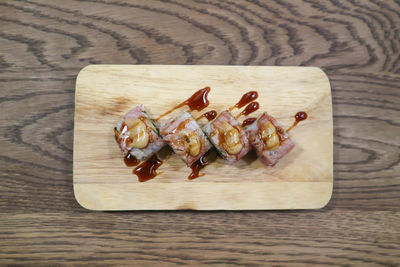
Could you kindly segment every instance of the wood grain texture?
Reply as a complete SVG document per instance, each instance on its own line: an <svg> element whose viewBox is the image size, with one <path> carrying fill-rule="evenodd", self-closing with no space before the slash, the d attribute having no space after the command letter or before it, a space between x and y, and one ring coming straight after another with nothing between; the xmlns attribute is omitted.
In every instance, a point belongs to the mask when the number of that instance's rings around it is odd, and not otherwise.
<svg viewBox="0 0 400 267"><path fill-rule="evenodd" d="M321 208L331 199L333 183L333 140L331 90L327 76L319 68L303 67L218 66L146 65L89 65L79 72L76 84L75 103L73 177L75 197L84 208L99 210L139 210L182 209L209 210L278 209L298 209ZM206 86L211 86L211 91L208 95L210 104L205 111L213 109L220 112L235 104L250 88L259 92L257 100L260 104L260 109L250 115L256 117L267 110L287 129L292 123L294 114L301 110L307 112L309 118L290 132L290 136L296 143L296 148L283 158L275 168L268 168L259 161L254 153L250 153L233 165L226 164L221 158L214 160L201 172L206 175L190 181L187 178L191 171L178 156L170 152L159 169L157 177L145 183L140 183L130 168L125 167L118 145L114 141L113 128L126 112L137 105L144 104L152 118L157 118L166 111L188 98L196 91ZM182 107L158 121L161 124L183 112L188 107ZM191 112L194 117L200 116L203 112ZM198 123L202 126L208 122L205 118ZM243 192L251 192L250 196L243 198ZM231 113L236 116L241 111L235 110Z"/></svg>
<svg viewBox="0 0 400 267"><path fill-rule="evenodd" d="M0 263L29 265L82 264L148 264L171 265L176 264L207 265L356 265L395 266L399 264L400 178L400 92L400 5L399 1L315 0L292 1L284 0L260 1L147 1L100 0L96 1L52 1L20 0L0 1ZM217 64L307 66L321 67L328 75L332 88L334 124L334 194L328 206L318 211L270 212L136 212L101 213L89 212L79 207L73 196L72 175L74 91L76 75L83 66L100 63L105 64Z"/></svg>

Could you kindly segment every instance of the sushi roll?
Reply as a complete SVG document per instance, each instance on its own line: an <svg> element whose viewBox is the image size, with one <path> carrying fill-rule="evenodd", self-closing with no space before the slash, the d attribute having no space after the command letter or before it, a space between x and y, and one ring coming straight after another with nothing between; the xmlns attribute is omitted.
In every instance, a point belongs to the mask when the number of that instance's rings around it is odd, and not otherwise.
<svg viewBox="0 0 400 267"><path fill-rule="evenodd" d="M274 118L265 112L255 121L255 122L247 127L246 130L249 136L250 143L254 148L259 158L265 165L269 166L273 166L278 163L278 161L293 149L296 144L290 139L288 134Z"/></svg>
<svg viewBox="0 0 400 267"><path fill-rule="evenodd" d="M185 112L180 115L170 120L163 125L160 129L161 135L166 142L171 146L175 153L181 157L188 167L189 167L208 151L212 146L196 121L188 112Z"/></svg>
<svg viewBox="0 0 400 267"><path fill-rule="evenodd" d="M115 138L120 147L120 148L124 155L130 154L140 161L149 157L161 149L166 144L159 135L156 125L146 112L143 105L139 105L128 112L121 121L119 121L114 129Z"/></svg>
<svg viewBox="0 0 400 267"><path fill-rule="evenodd" d="M213 145L215 146L219 154L230 164L232 164L236 162L248 153L251 149L247 135L247 133L241 128L240 124L232 115L229 111L223 111L219 116L204 126L203 129Z"/></svg>

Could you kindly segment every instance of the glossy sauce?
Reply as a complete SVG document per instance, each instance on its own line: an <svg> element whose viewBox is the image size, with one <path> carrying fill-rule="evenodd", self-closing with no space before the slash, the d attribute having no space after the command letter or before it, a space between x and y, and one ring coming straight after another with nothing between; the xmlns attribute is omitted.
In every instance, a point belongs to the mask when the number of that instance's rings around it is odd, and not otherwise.
<svg viewBox="0 0 400 267"><path fill-rule="evenodd" d="M156 154L155 154L148 159L133 170L133 173L137 175L139 179L140 182L144 182L149 180L155 177L157 174L156 170L161 166L163 162L158 158Z"/></svg>
<svg viewBox="0 0 400 267"><path fill-rule="evenodd" d="M212 110L203 114L197 118L196 117L196 121L197 121L204 117L205 118L209 121L212 121L217 116L217 112L214 110Z"/></svg>
<svg viewBox="0 0 400 267"><path fill-rule="evenodd" d="M124 121L121 126L120 133L122 134L126 132L127 130L128 132L128 126Z"/></svg>
<svg viewBox="0 0 400 267"><path fill-rule="evenodd" d="M195 110L200 111L209 105L207 97L210 90L209 86L199 90L186 100L160 116L155 120L157 120L179 108L186 105L190 108L190 111ZM140 182L145 182L157 176L157 169L164 163L155 154L134 169L133 173L137 175ZM242 114L246 116L259 109L259 103L253 100L258 99L258 93L255 91L250 91L242 96L239 102L229 109L241 108L247 104L246 108L235 118L239 118ZM192 171L187 179L191 180L204 175L199 173L203 168L209 164L206 158L207 153L201 157L190 167ZM135 157L128 153L124 158L125 166L137 166L140 162ZM295 116L295 121L291 127L286 131L289 131L295 127L300 121L307 119L307 112L298 112ZM212 110L203 114L195 120L205 118L211 121L216 118L217 114L216 110ZM115 127L114 131L116 143L125 142L129 147L130 138L119 138L120 134ZM282 127L275 126L281 144L287 137L287 135ZM220 145L225 145L224 131L217 130L211 135L218 134L218 137ZM241 126L243 127L253 124L257 119L255 118L249 118L244 120ZM187 119L178 125L173 131L173 132L181 130L186 127ZM128 126L124 123L121 127L121 135L128 130ZM235 127L240 132L240 127Z"/></svg>
<svg viewBox="0 0 400 267"><path fill-rule="evenodd" d="M218 128L216 131L216 134L214 131L213 135L218 134L218 141L219 145L224 146L225 144L225 138L224 131Z"/></svg>
<svg viewBox="0 0 400 267"><path fill-rule="evenodd" d="M184 129L185 129L187 124L191 122L191 119L187 119L185 120L180 122L177 127L176 127L169 132L167 133L163 133L166 134L174 134L178 131L179 132Z"/></svg>
<svg viewBox="0 0 400 267"><path fill-rule="evenodd" d="M295 114L295 121L292 126L287 129L286 131L288 132L294 128L300 121L302 121L306 120L308 116L306 112L300 111Z"/></svg>
<svg viewBox="0 0 400 267"><path fill-rule="evenodd" d="M236 108L241 108L252 101L253 101L258 98L258 93L255 91L250 91L243 95L239 102L233 106L229 108L229 111L231 111Z"/></svg>
<svg viewBox="0 0 400 267"><path fill-rule="evenodd" d="M209 86L199 90L195 93L189 98L183 102L174 107L158 117L156 121L168 114L181 107L187 105L191 111L193 110L200 111L209 105L209 102L207 98L208 94L211 90Z"/></svg>
<svg viewBox="0 0 400 267"><path fill-rule="evenodd" d="M209 163L206 158L206 155L202 155L197 161L193 163L191 167L190 167L192 170L191 174L188 177L188 179L191 180L204 175L205 174L199 175L200 170L202 169L209 164Z"/></svg>
<svg viewBox="0 0 400 267"><path fill-rule="evenodd" d="M133 142L131 138L129 137L128 136L125 140L125 143L126 147L129 147L132 142Z"/></svg>
<svg viewBox="0 0 400 267"><path fill-rule="evenodd" d="M247 116L248 115L259 109L259 103L255 101L247 105L245 109L236 116L236 119L243 115Z"/></svg>
<svg viewBox="0 0 400 267"><path fill-rule="evenodd" d="M252 124L253 123L258 119L255 118L248 118L244 120L241 126L244 127L245 127Z"/></svg>
<svg viewBox="0 0 400 267"><path fill-rule="evenodd" d="M125 165L129 167L136 166L140 161L135 157L129 153L124 157L124 159Z"/></svg>
<svg viewBox="0 0 400 267"><path fill-rule="evenodd" d="M119 144L122 142L124 142L126 147L130 147L128 146L132 143L132 139L128 136L124 136L126 137L120 138L119 136L124 134L129 130L128 126L124 121L121 126L120 132L119 133L115 127L114 130L114 134L116 142Z"/></svg>

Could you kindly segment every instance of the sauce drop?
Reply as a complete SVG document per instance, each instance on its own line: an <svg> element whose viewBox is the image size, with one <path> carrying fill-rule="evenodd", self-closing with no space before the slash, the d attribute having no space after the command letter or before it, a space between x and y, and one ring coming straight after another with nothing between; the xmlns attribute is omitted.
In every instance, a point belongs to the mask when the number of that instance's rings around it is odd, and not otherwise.
<svg viewBox="0 0 400 267"><path fill-rule="evenodd" d="M241 126L244 127L245 127L252 124L253 123L258 119L255 118L248 118L244 120Z"/></svg>
<svg viewBox="0 0 400 267"><path fill-rule="evenodd" d="M242 97L238 103L233 106L229 108L229 111L231 111L236 108L241 108L252 101L253 101L258 98L258 93L255 91L250 91L246 93L242 96Z"/></svg>
<svg viewBox="0 0 400 267"><path fill-rule="evenodd" d="M210 87L206 87L202 89L201 89L196 92L189 98L183 102L174 107L158 117L156 120L158 120L166 115L183 106L187 105L191 111L193 110L200 111L209 105L209 102L207 98L209 92L210 92L211 88Z"/></svg>
<svg viewBox="0 0 400 267"><path fill-rule="evenodd" d="M140 161L135 157L129 153L124 157L124 159L125 165L129 167L136 166Z"/></svg>
<svg viewBox="0 0 400 267"><path fill-rule="evenodd" d="M211 121L217 116L217 112L214 110L212 110L203 114L197 118L196 117L196 121L197 121L204 117L207 119L209 120L207 121Z"/></svg>
<svg viewBox="0 0 400 267"><path fill-rule="evenodd" d="M238 118L243 115L245 115L246 116L259 109L259 103L255 101L247 105L245 109L235 117Z"/></svg>
<svg viewBox="0 0 400 267"><path fill-rule="evenodd" d="M294 117L295 117L295 121L292 126L287 129L286 131L288 132L294 128L300 121L306 120L308 116L306 112L300 111L301 112L297 112Z"/></svg>
<svg viewBox="0 0 400 267"><path fill-rule="evenodd" d="M191 174L188 177L188 179L191 180L204 175L205 174L199 175L200 170L202 169L209 164L209 163L206 158L206 155L202 155L197 161L193 163L191 167L190 167L192 170Z"/></svg>
<svg viewBox="0 0 400 267"><path fill-rule="evenodd" d="M153 155L148 159L133 170L133 173L137 175L139 179L140 182L144 182L149 180L155 177L157 174L156 170L161 166L163 162L156 156L158 155Z"/></svg>
<svg viewBox="0 0 400 267"><path fill-rule="evenodd" d="M200 111L209 105L209 102L207 98L208 94L210 91L211 90L210 87L206 87L204 88L199 90L188 99L185 101L184 102L185 104L189 106L190 110L195 110Z"/></svg>

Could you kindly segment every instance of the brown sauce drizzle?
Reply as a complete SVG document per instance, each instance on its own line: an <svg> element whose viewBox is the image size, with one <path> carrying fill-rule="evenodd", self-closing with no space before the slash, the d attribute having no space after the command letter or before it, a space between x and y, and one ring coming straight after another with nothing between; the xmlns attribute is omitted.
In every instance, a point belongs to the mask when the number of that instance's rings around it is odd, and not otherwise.
<svg viewBox="0 0 400 267"><path fill-rule="evenodd" d="M140 161L135 157L129 153L124 157L124 159L125 165L129 167L136 166Z"/></svg>
<svg viewBox="0 0 400 267"><path fill-rule="evenodd" d="M212 121L217 116L217 112L214 110L212 110L203 114L197 118L195 120L197 121L204 117L205 118L209 121Z"/></svg>
<svg viewBox="0 0 400 267"><path fill-rule="evenodd" d="M164 162L155 154L149 158L134 169L133 173L137 175L140 182L145 182L157 176L157 170ZM157 120L179 108L186 105L190 108L190 111L195 110L200 111L209 105L207 97L210 91L210 87L206 87L193 94L190 98L158 117ZM230 108L229 111L230 111L236 108L241 108L247 104L246 108L235 117L238 118L243 115L246 116L259 109L259 103L253 100L257 99L258 95L257 91L250 91L242 96L239 102ZM191 180L204 175L199 173L203 168L209 164L206 157L207 153L191 165L192 172L187 178ZM127 167L138 165L141 162L129 153L124 157L124 161ZM287 132L294 128L299 122L307 119L307 113L301 111L295 114L295 121L291 127L287 131ZM205 118L211 121L216 118L217 114L216 110L212 110L203 114L195 120ZM287 136L283 128L275 126L281 143L286 140ZM214 131L212 135L218 134L218 139L222 145L225 141L223 131ZM256 121L256 118L246 118L241 125L243 127L250 125ZM122 141L119 137L120 133L114 127L114 136L117 143ZM187 122L188 121L183 121L172 131L180 130L184 128ZM121 126L121 133L128 131L128 127L124 122ZM129 147L130 138L128 137L125 141ZM240 127L235 127L239 131L240 133Z"/></svg>
<svg viewBox="0 0 400 267"><path fill-rule="evenodd" d="M114 130L114 136L117 143L120 144L121 142L125 142L125 144L128 148L131 143L132 143L132 139L128 136L128 137L124 139L119 137L120 134L124 134L125 132L129 130L128 126L124 121L121 126L120 133L115 127Z"/></svg>
<svg viewBox="0 0 400 267"><path fill-rule="evenodd" d="M256 101L254 101L247 105L245 109L236 116L236 119L243 115L247 116L248 115L259 109L259 103Z"/></svg>
<svg viewBox="0 0 400 267"><path fill-rule="evenodd" d="M292 126L287 129L286 131L288 132L294 128L300 121L306 120L308 116L306 112L300 111L301 112L297 112L295 116L295 121Z"/></svg>
<svg viewBox="0 0 400 267"><path fill-rule="evenodd" d="M191 111L193 110L200 111L209 105L209 102L207 98L208 94L211 90L209 86L199 90L195 93L189 98L183 102L174 107L158 117L159 118L155 119L156 121L167 115L177 109L183 106L187 105Z"/></svg>
<svg viewBox="0 0 400 267"><path fill-rule="evenodd" d="M120 133L126 133L124 132L128 131L128 126L124 121L121 126Z"/></svg>
<svg viewBox="0 0 400 267"><path fill-rule="evenodd" d="M218 128L216 131L216 134L214 130L214 134L213 132L212 135L218 134L218 143L222 145L226 144L225 143L225 140L224 131Z"/></svg>
<svg viewBox="0 0 400 267"><path fill-rule="evenodd" d="M251 117L253 118L248 118L244 120L241 126L244 127L245 127L252 124L253 123L258 119Z"/></svg>
<svg viewBox="0 0 400 267"><path fill-rule="evenodd" d="M204 175L205 174L199 174L200 170L202 169L209 164L209 163L206 158L206 155L203 155L195 162L191 165L192 172L191 173L188 177L189 180L191 180Z"/></svg>
<svg viewBox="0 0 400 267"><path fill-rule="evenodd" d="M178 132L182 130L186 127L186 123L187 125L191 120L192 119L187 119L183 121L181 121L178 125L178 126L173 129L168 133L165 134L175 134L178 130Z"/></svg>
<svg viewBox="0 0 400 267"><path fill-rule="evenodd" d="M163 161L158 158L156 154L152 156L133 170L133 173L137 175L140 182L144 182L149 180L155 177L157 174L156 170L162 165Z"/></svg>
<svg viewBox="0 0 400 267"><path fill-rule="evenodd" d="M229 108L229 111L231 111L236 108L241 108L252 101L253 101L258 98L258 93L255 91L250 91L246 93L245 93L239 101L238 103L233 106Z"/></svg>
<svg viewBox="0 0 400 267"><path fill-rule="evenodd" d="M131 138L129 137L128 136L125 140L125 144L128 148L132 142L133 142Z"/></svg>

